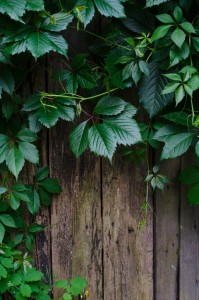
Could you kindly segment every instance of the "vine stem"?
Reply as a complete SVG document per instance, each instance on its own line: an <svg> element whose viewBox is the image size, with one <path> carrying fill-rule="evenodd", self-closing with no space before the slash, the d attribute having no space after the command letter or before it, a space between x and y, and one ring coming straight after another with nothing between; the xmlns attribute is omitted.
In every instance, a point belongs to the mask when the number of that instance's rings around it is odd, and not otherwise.
<svg viewBox="0 0 199 300"><path fill-rule="evenodd" d="M60 94L55 94L41 93L42 97L41 96L42 100L46 97L47 98L55 98L59 97L68 99L72 99L79 100L79 102L87 101L88 100L92 100L102 96L104 96L111 93L112 92L116 91L117 89L118 91L118 88L114 88L109 91L105 92L92 96L88 97L84 97L76 95L68 94L67 95L63 94L62 95Z"/></svg>
<svg viewBox="0 0 199 300"><path fill-rule="evenodd" d="M195 111L194 110L193 101L193 97L190 97L191 101L190 100L191 104L192 116L192 125L194 123Z"/></svg>

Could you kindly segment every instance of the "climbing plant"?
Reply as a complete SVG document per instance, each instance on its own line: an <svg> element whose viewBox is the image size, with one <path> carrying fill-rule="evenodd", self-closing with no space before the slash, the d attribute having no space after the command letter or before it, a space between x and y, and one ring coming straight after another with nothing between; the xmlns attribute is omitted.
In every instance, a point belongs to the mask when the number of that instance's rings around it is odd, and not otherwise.
<svg viewBox="0 0 199 300"><path fill-rule="evenodd" d="M148 0L144 1L118 0L79 0L75 1L55 0L1 0L0 5L0 134L0 167L1 175L0 198L0 297L8 292L16 299L49 299L49 286L42 282L43 274L32 267L27 255L15 249L20 246L31 254L33 250L35 235L44 228L35 222L28 224L23 220L24 207L33 217L39 210L41 205L47 206L51 204L51 196L61 192L61 187L57 180L49 177L49 170L47 166L42 166L41 155L38 145L40 134L44 128L50 129L60 120L75 123L69 137L70 149L77 158L86 150L111 160L119 145L124 158L138 162L145 161L147 165L145 207L148 207L149 188L163 190L169 179L159 173L159 163L153 166L149 159L150 149L161 149L160 161L181 156L190 149L195 155L195 164L184 170L180 176L181 182L189 185L188 200L191 205L199 204L199 143L198 138L199 116L198 94L199 86L198 60L199 42L199 0ZM51 79L57 82L60 87L56 92L49 89L37 92L30 83L32 73L37 72L38 65L47 58L48 52L57 53L63 67L58 70L44 70ZM92 36L93 42L84 53L74 53L69 41L65 37L68 29ZM87 283L79 277L68 282L64 280L57 283L58 287L66 289L62 299L72 299L72 296L83 295ZM35 165L35 175L32 183L23 181L20 174L27 162ZM98 34L90 29L90 23L96 18L103 18L108 25ZM135 89L138 95L130 100L120 94ZM147 122L139 122L140 111Z"/></svg>

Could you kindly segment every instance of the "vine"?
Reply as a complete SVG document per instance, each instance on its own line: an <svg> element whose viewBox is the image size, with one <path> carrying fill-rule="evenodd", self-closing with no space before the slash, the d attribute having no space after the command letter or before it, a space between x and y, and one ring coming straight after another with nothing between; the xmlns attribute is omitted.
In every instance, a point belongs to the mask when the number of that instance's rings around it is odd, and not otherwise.
<svg viewBox="0 0 199 300"><path fill-rule="evenodd" d="M144 1L102 0L53 1L47 0L34 1L30 0L12 1L2 0L0 4L0 97L1 101L0 150L0 169L1 175L0 200L0 297L8 293L18 300L29 299L45 300L50 299L49 292L53 285L46 284L43 278L44 274L33 267L28 252L32 254L35 235L45 228L34 222L27 225L23 217L24 207L34 217L42 205L46 206L51 205L51 195L61 193L61 186L57 180L49 177L49 168L41 165L37 143L43 128L52 128L60 119L69 122L78 121L70 133L69 141L71 150L76 157L89 150L94 153L111 160L118 147L122 147L121 153L124 158L137 163L145 162L147 166L146 183L146 197L143 201L144 219L140 226L146 223L148 209L151 209L149 202L149 193L157 188L163 190L170 179L159 173L159 161L154 167L149 160L150 149L161 149L160 160L172 159L182 155L192 148L197 162L183 171L180 177L182 183L189 185L188 198L190 205L199 205L199 147L198 134L199 120L197 99L199 87L198 57L199 45L199 0L148 0ZM52 73L52 79L60 83L60 89L54 93L50 91L40 91L24 96L23 89L32 73L36 72L42 57L52 51L59 53L63 68ZM95 40L86 53L74 54L71 46L61 33L70 28L78 33L89 34ZM85 279L77 277L68 281L64 279L56 284L57 288L64 289L62 299L69 300L78 295L87 296ZM89 24L98 14L109 20L109 24L99 35L89 29ZM33 182L28 184L20 179L20 174L27 162L35 165L35 174ZM133 89L137 90L139 101L128 101L118 94ZM143 124L138 121L137 112L144 114L149 121Z"/></svg>

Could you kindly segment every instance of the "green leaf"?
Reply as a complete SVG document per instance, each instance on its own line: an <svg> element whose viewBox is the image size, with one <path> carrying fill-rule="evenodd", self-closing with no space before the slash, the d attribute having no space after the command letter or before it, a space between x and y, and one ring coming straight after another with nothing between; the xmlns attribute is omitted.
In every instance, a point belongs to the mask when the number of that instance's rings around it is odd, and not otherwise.
<svg viewBox="0 0 199 300"><path fill-rule="evenodd" d="M24 104L23 108L23 112L24 111L28 112L36 110L40 108L41 108L41 103L40 101L41 95L35 94L36 95L32 95L29 97L28 98Z"/></svg>
<svg viewBox="0 0 199 300"><path fill-rule="evenodd" d="M0 134L0 147L4 146L9 140L9 137L6 135Z"/></svg>
<svg viewBox="0 0 199 300"><path fill-rule="evenodd" d="M66 279L62 280L60 280L56 282L56 287L59 288L66 288L66 287L68 284Z"/></svg>
<svg viewBox="0 0 199 300"><path fill-rule="evenodd" d="M198 205L199 203L199 183L198 183L194 185L189 189L188 194L188 201L190 205Z"/></svg>
<svg viewBox="0 0 199 300"><path fill-rule="evenodd" d="M198 141L195 147L195 151L197 156L199 157L199 143Z"/></svg>
<svg viewBox="0 0 199 300"><path fill-rule="evenodd" d="M184 22L179 25L187 32L190 33L195 33L195 30L193 26L190 22Z"/></svg>
<svg viewBox="0 0 199 300"><path fill-rule="evenodd" d="M22 233L18 234L16 234L14 241L14 246L16 246L21 243L24 237L24 234Z"/></svg>
<svg viewBox="0 0 199 300"><path fill-rule="evenodd" d="M33 252L34 242L34 235L32 234L26 234L25 243L25 245L27 249L29 252Z"/></svg>
<svg viewBox="0 0 199 300"><path fill-rule="evenodd" d="M30 297L32 292L30 286L26 284L21 284L20 287L20 292L22 296L26 297Z"/></svg>
<svg viewBox="0 0 199 300"><path fill-rule="evenodd" d="M44 227L36 223L32 223L28 228L28 232L35 233L42 231Z"/></svg>
<svg viewBox="0 0 199 300"><path fill-rule="evenodd" d="M185 93L183 85L180 85L176 90L175 94L175 98L176 104L177 105L182 101L185 96Z"/></svg>
<svg viewBox="0 0 199 300"><path fill-rule="evenodd" d="M20 275L16 273L14 274L12 274L10 278L10 282L15 286L17 286L21 284L22 279Z"/></svg>
<svg viewBox="0 0 199 300"><path fill-rule="evenodd" d="M1 222L0 225L0 242L1 244L3 240L5 235L5 228ZM1 274L1 270L0 272Z"/></svg>
<svg viewBox="0 0 199 300"><path fill-rule="evenodd" d="M38 31L30 34L27 40L27 48L32 54L35 58L36 59L41 56L51 51L52 50L52 46L51 43L46 35L42 32Z"/></svg>
<svg viewBox="0 0 199 300"><path fill-rule="evenodd" d="M17 134L16 137L18 137L21 141L28 142L33 142L37 140L38 138L36 134L31 131L31 130L27 128L25 128L21 129Z"/></svg>
<svg viewBox="0 0 199 300"><path fill-rule="evenodd" d="M59 183L56 179L50 178L48 178L39 183L41 187L47 191L47 192L52 193L60 193L62 191L61 187Z"/></svg>
<svg viewBox="0 0 199 300"><path fill-rule="evenodd" d="M55 108L51 107L47 107L45 110L42 106L37 112L36 115L41 124L42 124L48 128L49 128L55 125L57 122L59 118L59 113L56 107Z"/></svg>
<svg viewBox="0 0 199 300"><path fill-rule="evenodd" d="M86 89L90 89L94 88L97 84L96 85L96 81L92 74L88 71L84 69L80 70L79 70L76 76L78 82L81 87Z"/></svg>
<svg viewBox="0 0 199 300"><path fill-rule="evenodd" d="M7 272L7 271L4 266L3 267L0 263L0 279L3 278L7 278L8 273Z"/></svg>
<svg viewBox="0 0 199 300"><path fill-rule="evenodd" d="M23 192L28 191L28 188L23 184L16 184L12 186L12 190L19 192Z"/></svg>
<svg viewBox="0 0 199 300"><path fill-rule="evenodd" d="M63 299L66 300L72 300L72 296L70 294L66 293L63 294Z"/></svg>
<svg viewBox="0 0 199 300"><path fill-rule="evenodd" d="M104 96L104 97L100 99L95 107L94 112L95 114L108 115L117 115L123 111L126 103L119 97L117 96Z"/></svg>
<svg viewBox="0 0 199 300"><path fill-rule="evenodd" d="M76 94L77 92L78 87L78 83L76 74L73 73L67 70L63 70L63 71L58 72L57 76L56 74L56 79L61 80L61 81L64 80L66 81L66 89L69 93L73 94Z"/></svg>
<svg viewBox="0 0 199 300"><path fill-rule="evenodd" d="M7 156L8 156L9 148L8 143L6 144L0 148L0 163L1 163L6 160Z"/></svg>
<svg viewBox="0 0 199 300"><path fill-rule="evenodd" d="M188 167L181 173L179 178L181 182L185 184L192 185L199 182L199 168L195 166L192 166Z"/></svg>
<svg viewBox="0 0 199 300"><path fill-rule="evenodd" d="M51 43L52 50L51 48L51 50L59 53L65 56L67 55L68 45L65 39L60 35L55 34L53 33L49 33L45 32L46 37L48 38Z"/></svg>
<svg viewBox="0 0 199 300"><path fill-rule="evenodd" d="M157 15L156 14L156 18L163 23L174 23L174 22L173 18L169 15L165 13Z"/></svg>
<svg viewBox="0 0 199 300"><path fill-rule="evenodd" d="M7 226L7 227L16 228L16 226L14 220L11 215L7 214L0 214L0 220L3 224Z"/></svg>
<svg viewBox="0 0 199 300"><path fill-rule="evenodd" d="M69 140L71 149L77 158L78 157L84 152L88 145L88 121L86 121L81 123L75 128L74 128L70 135Z"/></svg>
<svg viewBox="0 0 199 300"><path fill-rule="evenodd" d="M139 61L138 65L139 63L139 68L141 72L145 74L147 76L149 76L149 64L147 62L143 61Z"/></svg>
<svg viewBox="0 0 199 300"><path fill-rule="evenodd" d="M37 191L35 190L37 189L34 189L31 194L30 196L30 200L28 204L28 208L29 210L33 215L38 212L38 211L40 207L40 199Z"/></svg>
<svg viewBox="0 0 199 300"><path fill-rule="evenodd" d="M126 116L131 118L132 117L137 113L137 108L131 104L130 103L126 103L124 110L122 112L122 116Z"/></svg>
<svg viewBox="0 0 199 300"><path fill-rule="evenodd" d="M20 200L27 202L29 202L29 198L26 192L15 192L14 190L13 195L19 199Z"/></svg>
<svg viewBox="0 0 199 300"><path fill-rule="evenodd" d="M24 15L25 11L26 0L19 0L21 1L15 0L1 0L0 3L0 12L3 14L7 14L10 18L18 21L19 20L20 20L23 15Z"/></svg>
<svg viewBox="0 0 199 300"><path fill-rule="evenodd" d="M3 187L0 187L0 195L5 194L3 193L7 192L7 188Z"/></svg>
<svg viewBox="0 0 199 300"><path fill-rule="evenodd" d="M20 201L17 197L16 198L14 194L11 194L9 199L9 203L13 210L17 210L19 208L20 204Z"/></svg>
<svg viewBox="0 0 199 300"><path fill-rule="evenodd" d="M74 109L71 107L63 105L57 104L57 109L59 116L59 118L64 120L72 122L74 120L75 114Z"/></svg>
<svg viewBox="0 0 199 300"><path fill-rule="evenodd" d="M171 83L167 85L162 92L163 95L170 93L172 93L179 87L180 83Z"/></svg>
<svg viewBox="0 0 199 300"><path fill-rule="evenodd" d="M6 164L11 173L14 174L15 177L18 178L18 176L24 165L25 161L23 156L18 148L15 145L9 150L8 155L6 159Z"/></svg>
<svg viewBox="0 0 199 300"><path fill-rule="evenodd" d="M160 116L163 118L172 122L183 125L188 126L192 125L191 124L190 115L187 113L183 111L175 111L177 112L173 112Z"/></svg>
<svg viewBox="0 0 199 300"><path fill-rule="evenodd" d="M197 75L195 75L187 82L189 87L190 87L192 91L194 91L198 89L199 89L199 76Z"/></svg>
<svg viewBox="0 0 199 300"><path fill-rule="evenodd" d="M193 91L191 87L189 85L185 84L184 85L184 90L188 95L192 97L193 93Z"/></svg>
<svg viewBox="0 0 199 300"><path fill-rule="evenodd" d="M172 136L175 135L177 136L177 134L184 133L186 129L185 127L181 126L172 125L168 124L170 125L165 125L158 130L153 137L153 139L164 142L166 142L167 139Z"/></svg>
<svg viewBox="0 0 199 300"><path fill-rule="evenodd" d="M175 43L180 49L185 40L186 36L184 32L185 31L180 30L182 29L176 28L174 32L172 33L171 38L174 43Z"/></svg>
<svg viewBox="0 0 199 300"><path fill-rule="evenodd" d="M178 74L174 73L170 73L172 74L164 74L164 76L174 81L179 81L180 83L182 79L181 78Z"/></svg>
<svg viewBox="0 0 199 300"><path fill-rule="evenodd" d="M173 25L164 25L157 27L154 32L151 38L151 41L154 42L154 41L163 37L167 34L169 30L172 26Z"/></svg>
<svg viewBox="0 0 199 300"><path fill-rule="evenodd" d="M141 77L141 73L139 67L137 63L135 63L132 68L132 78L135 83L136 84L137 84Z"/></svg>
<svg viewBox="0 0 199 300"><path fill-rule="evenodd" d="M197 37L192 37L192 41L194 46L197 51L199 51L199 38Z"/></svg>
<svg viewBox="0 0 199 300"><path fill-rule="evenodd" d="M180 133L176 135L174 135L172 136L167 138L161 155L161 159L165 159L172 158L179 156L183 154L187 151L191 144L193 139L193 134L191 133Z"/></svg>
<svg viewBox="0 0 199 300"><path fill-rule="evenodd" d="M24 280L27 282L35 282L41 280L42 276L43 278L43 273L39 271L34 268L30 268L30 270L29 268L24 276Z"/></svg>
<svg viewBox="0 0 199 300"><path fill-rule="evenodd" d="M82 8L80 9L79 10L78 17L83 24L84 24L84 28L90 23L93 18L95 13L95 9L92 1L90 0L79 0L76 2L76 6L80 6Z"/></svg>
<svg viewBox="0 0 199 300"><path fill-rule="evenodd" d="M15 84L14 79L10 70L6 68L6 69L3 67L1 67L0 74L0 98L1 100L2 92L4 91L10 95L12 95L14 90Z"/></svg>
<svg viewBox="0 0 199 300"><path fill-rule="evenodd" d="M48 18L47 18L41 26L40 28L41 28L48 31L59 32L63 30L66 30L67 26L71 23L73 19L73 15L65 13L66 12L61 12L59 13L53 14ZM35 0L31 0L33 1Z"/></svg>
<svg viewBox="0 0 199 300"><path fill-rule="evenodd" d="M110 128L110 127L105 124L96 124L90 128L89 131L88 137L89 141L89 147L91 151L98 155L106 157L110 160L111 160L114 153L116 149L116 140L115 135L111 129Z"/></svg>
<svg viewBox="0 0 199 300"><path fill-rule="evenodd" d="M150 116L150 117L154 117L155 116L164 108L169 104L171 103L173 99L173 94L163 95L162 92L164 89L168 82L168 81L165 77L161 76L160 70L159 69L159 65L156 63L150 63L149 66L149 71L150 75L148 76L144 76L141 82L139 92L140 101L143 106Z"/></svg>
<svg viewBox="0 0 199 300"><path fill-rule="evenodd" d="M128 145L132 145L141 141L142 141L139 128L135 120L132 119L122 115L116 118L112 118L104 120L104 124L108 126L113 132L115 135L116 140L118 144Z"/></svg>
<svg viewBox="0 0 199 300"><path fill-rule="evenodd" d="M42 127L42 125L35 114L29 114L28 117L28 121L30 130L34 133L39 133L37 132L41 131Z"/></svg>
<svg viewBox="0 0 199 300"><path fill-rule="evenodd" d="M178 6L175 7L177 8L175 8L173 13L174 17L178 23L181 19L182 19L183 15L182 9Z"/></svg>
<svg viewBox="0 0 199 300"><path fill-rule="evenodd" d="M146 0L146 7L150 7L161 4L170 0Z"/></svg>
<svg viewBox="0 0 199 300"><path fill-rule="evenodd" d="M33 11L40 11L44 10L44 1L42 0L26 0L26 10Z"/></svg>
<svg viewBox="0 0 199 300"><path fill-rule="evenodd" d="M74 277L73 279L72 277L70 284L71 282L71 292L73 296L76 296L82 294L87 285L86 279L79 277Z"/></svg>
<svg viewBox="0 0 199 300"><path fill-rule="evenodd" d="M50 33L39 31L30 34L27 39L27 48L32 54L35 58L36 59L41 56L51 51L55 51L62 54L66 56L67 48L67 44L65 40L62 36L51 33Z"/></svg>
<svg viewBox="0 0 199 300"><path fill-rule="evenodd" d="M41 181L48 177L49 173L49 168L47 167L41 167L43 168L39 168L36 172L35 177L37 182Z"/></svg>
<svg viewBox="0 0 199 300"><path fill-rule="evenodd" d="M19 149L24 158L30 162L37 164L39 161L39 154L37 149L36 146L28 142L19 142Z"/></svg>
<svg viewBox="0 0 199 300"><path fill-rule="evenodd" d="M12 257L10 258L3 258L1 259L1 263L4 267L8 269L12 269L13 267L13 258Z"/></svg>
<svg viewBox="0 0 199 300"><path fill-rule="evenodd" d="M123 6L120 0L108 0L110 1L104 0L94 0L94 2L99 12L103 15L107 17L112 17L121 18L125 17L124 7Z"/></svg>
<svg viewBox="0 0 199 300"><path fill-rule="evenodd" d="M42 205L47 206L49 206L51 204L52 198L51 194L45 190L43 188L39 187L39 192L40 198Z"/></svg>
<svg viewBox="0 0 199 300"><path fill-rule="evenodd" d="M172 46L170 52L170 66L173 66L177 64L182 60L184 60L189 56L190 50L189 45L185 42L184 42L181 48L181 49L175 45Z"/></svg>

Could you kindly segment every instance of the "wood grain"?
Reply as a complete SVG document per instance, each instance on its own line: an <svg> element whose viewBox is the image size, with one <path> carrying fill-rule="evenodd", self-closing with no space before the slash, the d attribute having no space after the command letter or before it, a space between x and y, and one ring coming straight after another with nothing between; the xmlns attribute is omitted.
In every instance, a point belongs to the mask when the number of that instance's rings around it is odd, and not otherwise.
<svg viewBox="0 0 199 300"><path fill-rule="evenodd" d="M180 300L199 300L199 207L189 207L187 199L187 187L183 185L181 188L181 205L180 228ZM193 160L188 155L182 158L182 171L187 165L188 167Z"/></svg>
<svg viewBox="0 0 199 300"><path fill-rule="evenodd" d="M136 167L123 161L117 156L113 161L112 165L106 161L103 161L103 166L102 170L103 178L103 229L104 263L104 299L115 300L140 300L142 299L149 300L153 299L153 234L152 213L149 212L146 228L141 230L137 227L143 216L141 210L141 206L145 200L145 188L144 179L146 172L145 168Z"/></svg>
<svg viewBox="0 0 199 300"><path fill-rule="evenodd" d="M178 299L179 254L179 225L180 187L177 177L180 171L180 159L176 159L174 160L168 160L161 164L160 173L166 175L170 182L165 188L163 192L157 190L155 196L156 215L155 230L155 300L174 300Z"/></svg>

